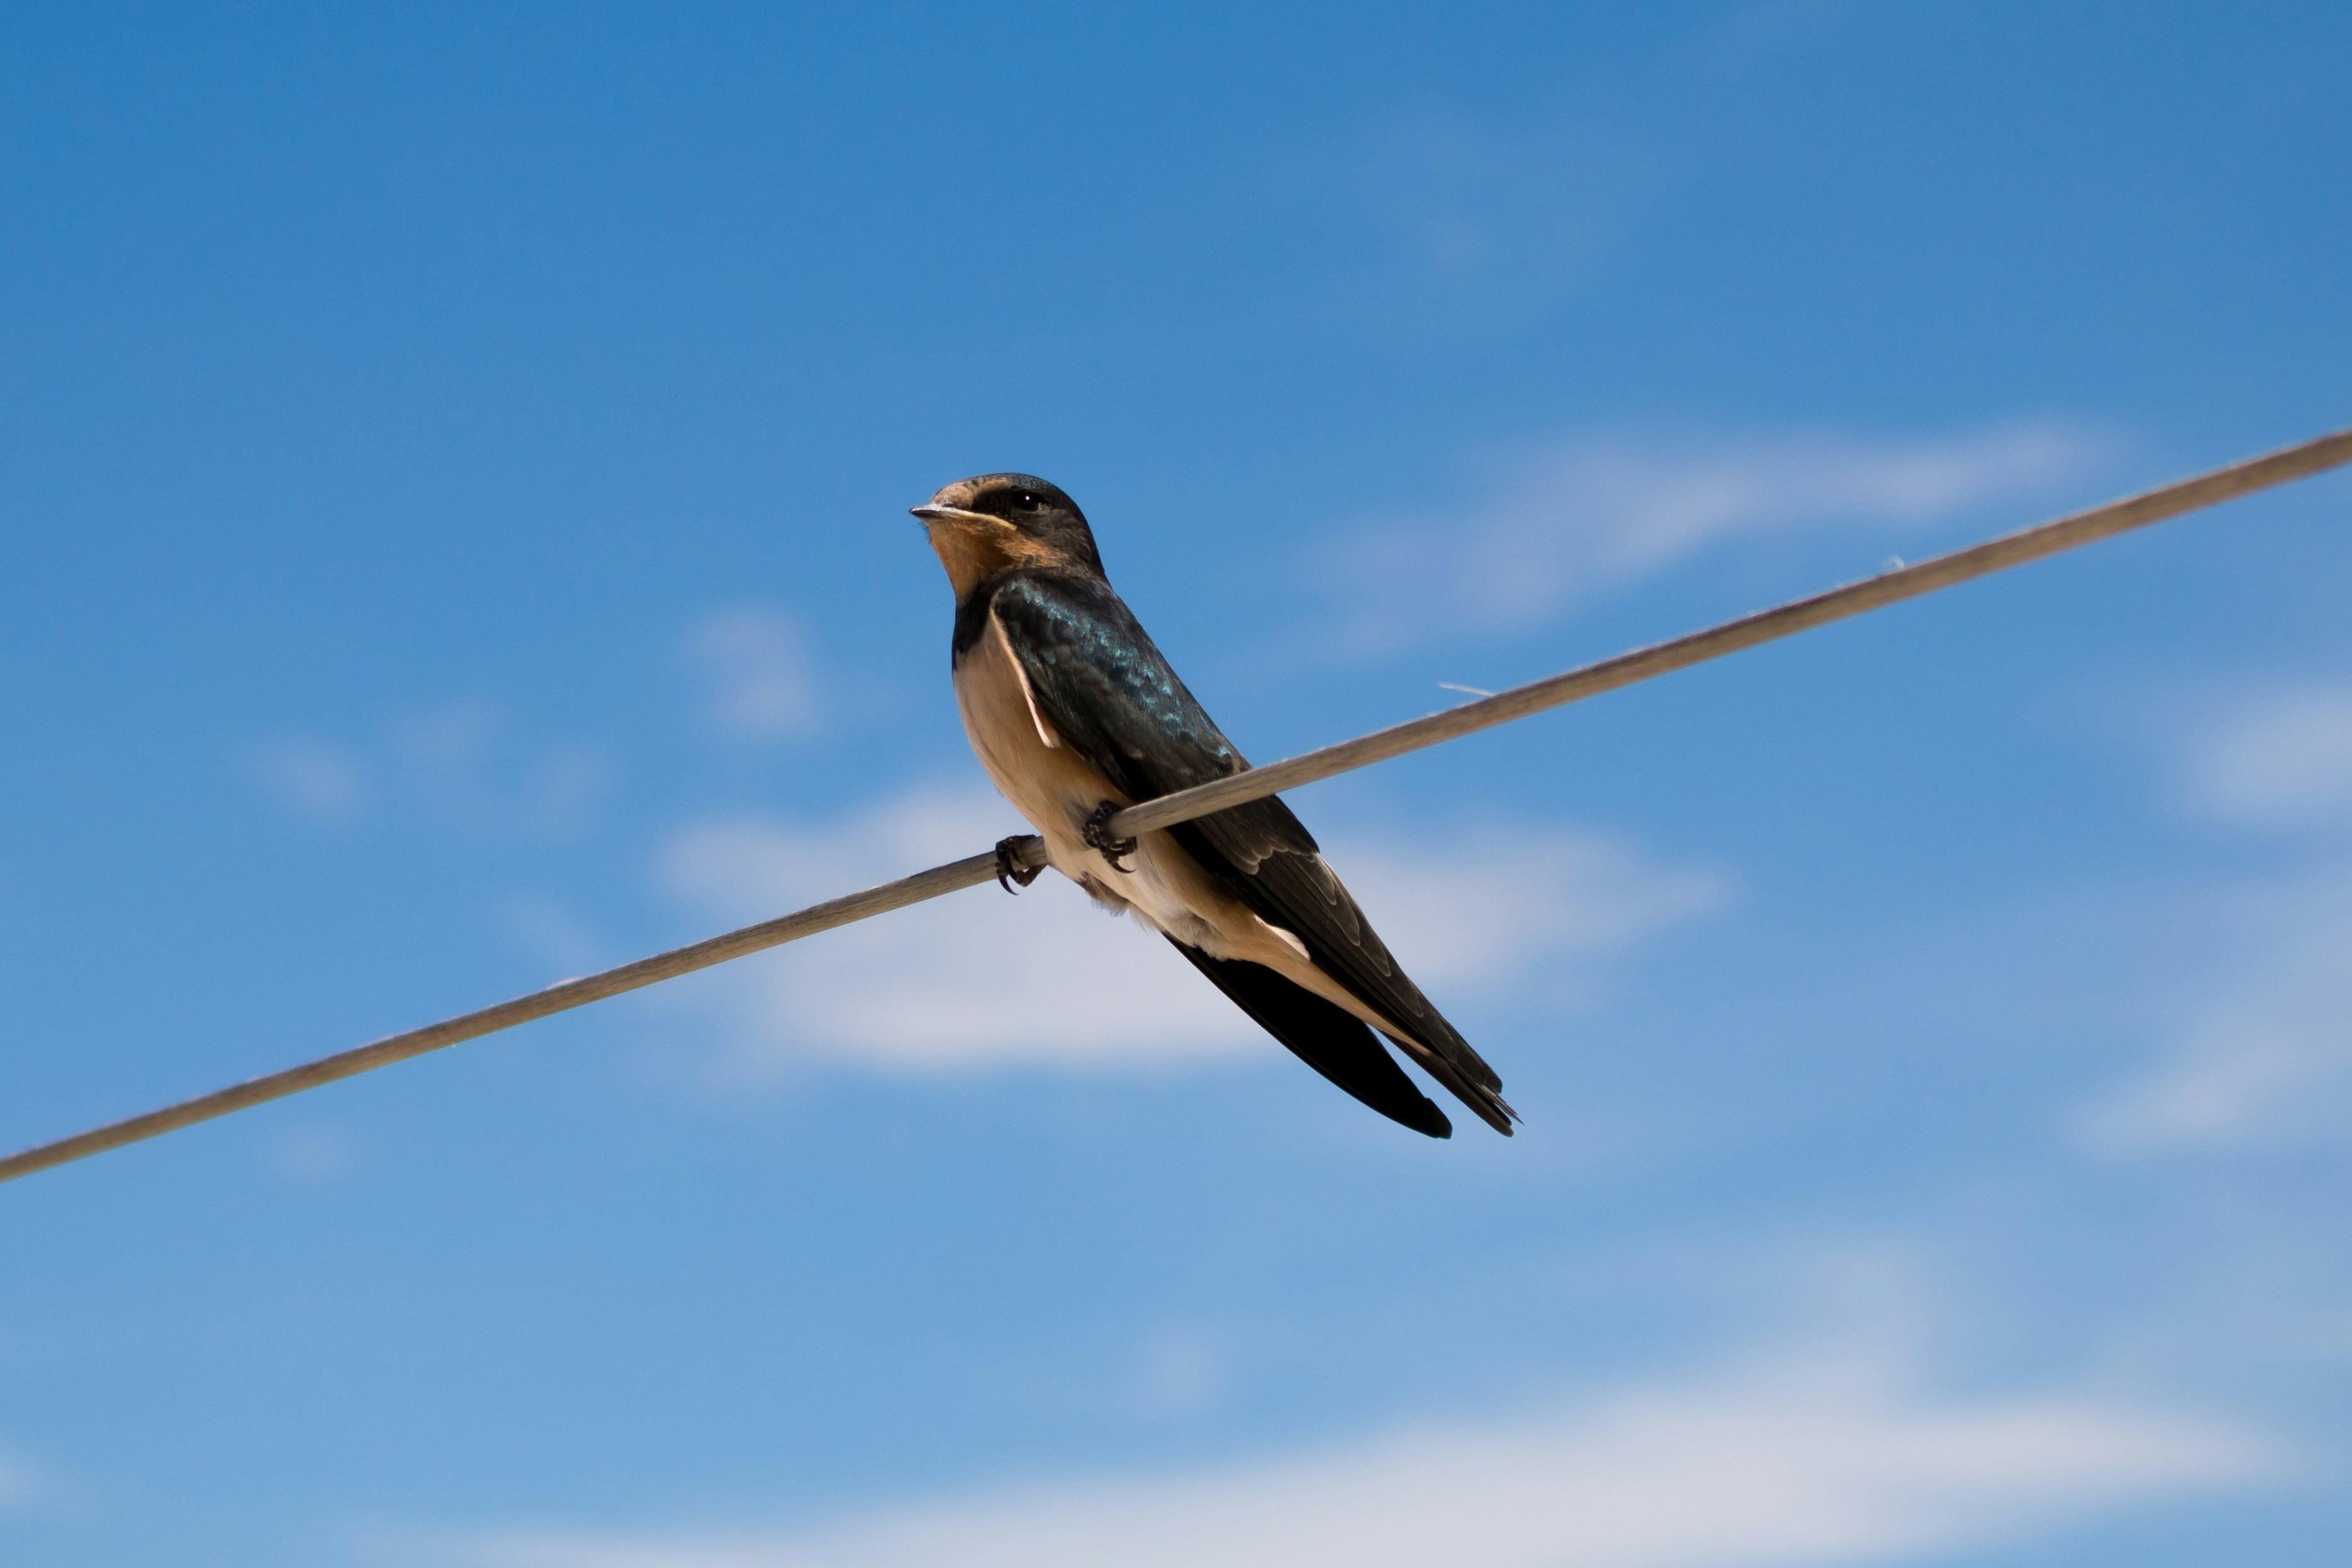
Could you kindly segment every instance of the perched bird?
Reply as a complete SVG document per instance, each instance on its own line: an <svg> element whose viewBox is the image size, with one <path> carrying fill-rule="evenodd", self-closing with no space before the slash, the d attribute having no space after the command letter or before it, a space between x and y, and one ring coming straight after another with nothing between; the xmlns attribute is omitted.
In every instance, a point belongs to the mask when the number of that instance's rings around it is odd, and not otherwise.
<svg viewBox="0 0 2352 1568"><path fill-rule="evenodd" d="M996 786L1042 836L1050 865L1099 901L1151 925L1251 1017L1324 1077L1376 1110L1430 1137L1450 1137L1451 1123L1378 1042L1377 1029L1496 1131L1508 1135L1517 1115L1499 1095L1499 1079L1404 973L1289 807L1271 796L1130 839L1111 837L1106 825L1118 809L1249 767L1186 688L1107 580L1089 523L1066 493L1034 476L999 472L951 483L911 512L923 523L957 597L951 655L954 688L970 742ZM998 846L999 880L1025 887L1041 872L1020 862L1009 838Z"/></svg>

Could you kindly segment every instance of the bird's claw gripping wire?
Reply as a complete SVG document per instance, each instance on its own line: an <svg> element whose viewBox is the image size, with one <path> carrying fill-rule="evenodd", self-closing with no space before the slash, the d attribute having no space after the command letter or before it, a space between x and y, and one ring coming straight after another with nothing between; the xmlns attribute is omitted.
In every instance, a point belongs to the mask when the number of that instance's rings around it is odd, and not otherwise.
<svg viewBox="0 0 2352 1568"><path fill-rule="evenodd" d="M1133 868L1120 864L1121 858L1133 854L1138 847L1134 837L1113 838L1108 834L1108 824L1118 808L1116 803L1104 799L1082 826L1080 836L1083 843L1098 852L1112 869L1122 874L1132 874Z"/></svg>
<svg viewBox="0 0 2352 1568"><path fill-rule="evenodd" d="M1026 836L1012 836L1000 840L995 847L995 877L1007 894L1013 894L1033 883L1042 873L1044 866L1032 867L1024 862L1022 851L1029 840Z"/></svg>

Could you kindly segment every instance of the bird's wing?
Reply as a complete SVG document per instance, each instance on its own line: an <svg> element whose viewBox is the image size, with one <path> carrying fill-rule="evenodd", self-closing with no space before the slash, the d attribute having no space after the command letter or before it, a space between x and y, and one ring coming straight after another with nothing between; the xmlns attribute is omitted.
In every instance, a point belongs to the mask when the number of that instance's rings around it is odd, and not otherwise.
<svg viewBox="0 0 2352 1568"><path fill-rule="evenodd" d="M1134 801L1145 800L1243 770L1249 765L1201 707L1117 595L1097 580L1020 574L1003 582L989 607L1029 679L1033 694L1060 739ZM1435 1078L1496 1130L1508 1133L1514 1115L1499 1096L1499 1079L1404 973L1325 860L1311 836L1281 801L1272 797L1235 806L1168 830L1188 853L1223 878L1254 913L1298 937L1319 967L1399 1029L1393 1037Z"/></svg>

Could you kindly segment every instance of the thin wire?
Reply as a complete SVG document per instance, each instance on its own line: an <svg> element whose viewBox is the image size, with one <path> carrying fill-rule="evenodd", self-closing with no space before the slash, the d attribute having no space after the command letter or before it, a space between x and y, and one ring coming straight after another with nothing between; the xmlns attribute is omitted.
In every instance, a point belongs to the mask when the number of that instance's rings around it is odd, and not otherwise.
<svg viewBox="0 0 2352 1568"><path fill-rule="evenodd" d="M2347 429L1734 620L1439 711L1364 736L1139 804L1116 814L1107 827L1122 837L1162 827L1660 676L2352 462L2352 429Z"/></svg>
<svg viewBox="0 0 2352 1568"><path fill-rule="evenodd" d="M1108 831L1122 837L1158 829L1669 673L2352 462L2350 428L1552 677L1310 752L1127 807L1109 821ZM12 1180L986 882L996 874L996 857L987 852L782 916L20 1152L0 1161L0 1182ZM1028 867L1043 864L1043 846L1033 837L1018 841L1018 856Z"/></svg>

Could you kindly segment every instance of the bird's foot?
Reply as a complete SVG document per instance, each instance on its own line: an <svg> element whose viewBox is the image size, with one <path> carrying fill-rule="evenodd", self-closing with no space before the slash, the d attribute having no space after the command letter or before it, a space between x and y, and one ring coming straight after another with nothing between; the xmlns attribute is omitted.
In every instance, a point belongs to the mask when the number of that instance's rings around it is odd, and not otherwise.
<svg viewBox="0 0 2352 1568"><path fill-rule="evenodd" d="M1021 852L1031 840L1027 836L1012 836L1000 840L995 848L995 874L998 881L1009 894L1032 884L1042 873L1044 867L1025 865Z"/></svg>
<svg viewBox="0 0 2352 1568"><path fill-rule="evenodd" d="M1103 800L1082 826L1080 836L1083 843L1098 852L1113 871L1131 875L1133 868L1120 864L1121 858L1133 854L1137 847L1137 840L1133 837L1114 838L1108 834L1108 824L1118 808L1113 801Z"/></svg>

